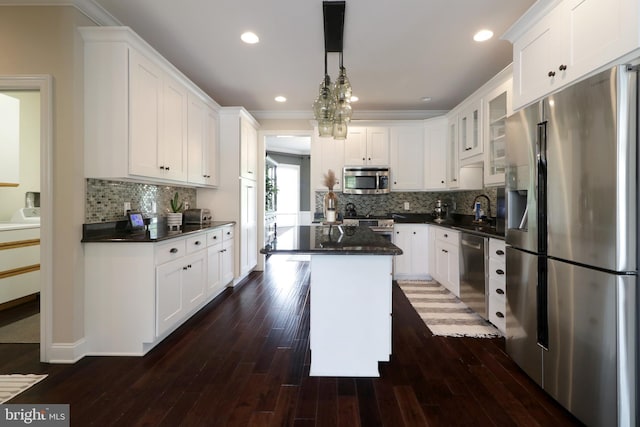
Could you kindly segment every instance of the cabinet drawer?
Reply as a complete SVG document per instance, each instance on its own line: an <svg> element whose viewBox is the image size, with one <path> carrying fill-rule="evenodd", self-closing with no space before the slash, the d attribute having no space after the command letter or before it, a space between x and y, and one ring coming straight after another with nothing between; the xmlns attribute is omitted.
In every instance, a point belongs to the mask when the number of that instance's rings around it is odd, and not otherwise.
<svg viewBox="0 0 640 427"><path fill-rule="evenodd" d="M223 240L228 240L233 239L234 235L234 231L233 226L226 226L222 228L223 236Z"/></svg>
<svg viewBox="0 0 640 427"><path fill-rule="evenodd" d="M457 245L459 240L459 232L447 229L441 228L435 228L434 226L435 230L435 236L436 240L439 240L445 242L449 242Z"/></svg>
<svg viewBox="0 0 640 427"><path fill-rule="evenodd" d="M506 304L506 286L504 281L496 280L489 280L489 296L492 298L500 299L502 305Z"/></svg>
<svg viewBox="0 0 640 427"><path fill-rule="evenodd" d="M505 281L506 273L505 260L497 260L493 258L489 258L489 277L492 281L493 279L500 280Z"/></svg>
<svg viewBox="0 0 640 427"><path fill-rule="evenodd" d="M506 251L505 249L506 245L504 241L496 239L489 239L489 254L490 258L498 260L503 260L503 263L506 258Z"/></svg>
<svg viewBox="0 0 640 427"><path fill-rule="evenodd" d="M190 237L186 239L186 253L189 254L196 252L205 248L207 245L206 234L202 233L195 236Z"/></svg>
<svg viewBox="0 0 640 427"><path fill-rule="evenodd" d="M491 295L489 299L489 321L495 325L500 331L504 333L506 329L506 324L505 311L506 307L504 301Z"/></svg>
<svg viewBox="0 0 640 427"><path fill-rule="evenodd" d="M175 239L168 242L159 244L155 248L155 253L156 265L162 264L169 261L182 257L186 255L186 243L185 239Z"/></svg>
<svg viewBox="0 0 640 427"><path fill-rule="evenodd" d="M206 233L207 246L211 246L222 242L223 240L223 229L221 228L217 228L217 229L210 231Z"/></svg>

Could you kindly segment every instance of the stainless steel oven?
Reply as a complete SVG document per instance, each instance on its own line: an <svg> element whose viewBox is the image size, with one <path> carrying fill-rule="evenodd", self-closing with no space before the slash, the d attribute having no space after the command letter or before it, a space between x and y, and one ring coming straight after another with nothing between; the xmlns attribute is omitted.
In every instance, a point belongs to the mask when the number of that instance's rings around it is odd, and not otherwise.
<svg viewBox="0 0 640 427"><path fill-rule="evenodd" d="M348 226L368 226L371 230L380 235L391 242L393 242L394 219L358 218L345 218L343 221L343 225Z"/></svg>

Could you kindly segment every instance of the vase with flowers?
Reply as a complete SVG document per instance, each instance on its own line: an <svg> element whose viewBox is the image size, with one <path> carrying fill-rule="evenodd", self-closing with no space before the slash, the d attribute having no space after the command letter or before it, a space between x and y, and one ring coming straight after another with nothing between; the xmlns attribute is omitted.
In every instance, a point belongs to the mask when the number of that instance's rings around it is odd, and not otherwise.
<svg viewBox="0 0 640 427"><path fill-rule="evenodd" d="M329 169L327 173L324 176L324 183L327 187L329 191L325 195L323 201L324 217L326 222L333 223L337 221L337 216L338 200L336 194L332 191L336 183L336 179L335 174L333 170Z"/></svg>

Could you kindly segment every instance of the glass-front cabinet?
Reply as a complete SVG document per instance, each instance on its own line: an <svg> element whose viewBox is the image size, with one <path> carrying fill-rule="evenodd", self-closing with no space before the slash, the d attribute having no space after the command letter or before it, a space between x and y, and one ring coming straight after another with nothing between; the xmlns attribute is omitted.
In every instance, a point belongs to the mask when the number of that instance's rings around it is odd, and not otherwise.
<svg viewBox="0 0 640 427"><path fill-rule="evenodd" d="M505 179L505 130L506 118L511 112L511 78L508 81L502 84L486 95L484 109L485 113L484 138L486 146L485 145L484 179L485 185L504 185Z"/></svg>
<svg viewBox="0 0 640 427"><path fill-rule="evenodd" d="M480 131L481 109L481 102L478 100L471 102L460 111L459 116L459 140L460 160L470 158L477 155L482 154L483 150L482 140Z"/></svg>
<svg viewBox="0 0 640 427"><path fill-rule="evenodd" d="M278 163L269 156L267 154L265 161L265 206L264 243L265 245L271 243L276 238L277 234L276 214L277 208L277 181L276 172Z"/></svg>
<svg viewBox="0 0 640 427"><path fill-rule="evenodd" d="M447 147L446 162L447 173L446 171L447 188L453 189L459 187L459 174L458 151L458 114L448 117Z"/></svg>

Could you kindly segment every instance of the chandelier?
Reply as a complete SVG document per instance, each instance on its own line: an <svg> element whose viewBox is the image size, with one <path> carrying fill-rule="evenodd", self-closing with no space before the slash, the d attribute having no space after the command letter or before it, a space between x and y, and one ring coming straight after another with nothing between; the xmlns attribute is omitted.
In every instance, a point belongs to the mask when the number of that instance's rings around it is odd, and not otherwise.
<svg viewBox="0 0 640 427"><path fill-rule="evenodd" d="M335 139L345 139L347 134L347 127L352 115L351 99L352 89L343 64L343 40L345 1L323 1L323 8L325 49L324 56L324 77L319 88L319 94L313 105L314 116L318 123L319 137L327 137L331 136ZM339 74L333 85L327 70L327 57L330 52L339 54Z"/></svg>

